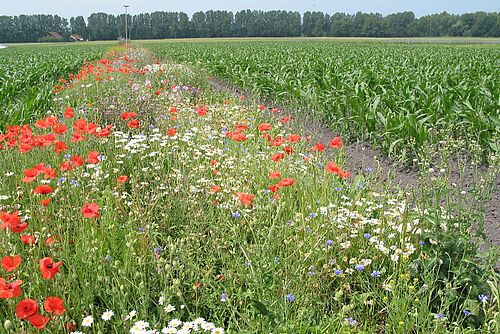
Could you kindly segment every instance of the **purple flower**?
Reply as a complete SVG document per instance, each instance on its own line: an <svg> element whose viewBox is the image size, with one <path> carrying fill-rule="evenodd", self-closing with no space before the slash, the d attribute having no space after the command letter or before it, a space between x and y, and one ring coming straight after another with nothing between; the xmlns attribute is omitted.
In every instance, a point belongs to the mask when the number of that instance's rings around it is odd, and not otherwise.
<svg viewBox="0 0 500 334"><path fill-rule="evenodd" d="M434 316L435 319L443 319L447 317L443 314L441 313L440 313L436 314Z"/></svg>
<svg viewBox="0 0 500 334"><path fill-rule="evenodd" d="M238 212L233 212L232 214L232 218L237 219L241 217L241 214Z"/></svg>
<svg viewBox="0 0 500 334"><path fill-rule="evenodd" d="M226 293L222 293L220 297L220 301L222 302L226 302L228 298L228 295Z"/></svg>
<svg viewBox="0 0 500 334"><path fill-rule="evenodd" d="M371 274L372 277L376 277L377 278L381 276L381 272L379 271L373 271Z"/></svg>
<svg viewBox="0 0 500 334"><path fill-rule="evenodd" d="M327 240L326 243L327 246L332 246L334 242L332 241L334 240Z"/></svg>
<svg viewBox="0 0 500 334"><path fill-rule="evenodd" d="M489 299L489 295L484 295L480 294L479 296L478 294L478 300L483 303L487 303Z"/></svg>
<svg viewBox="0 0 500 334"><path fill-rule="evenodd" d="M363 238L370 239L371 238L371 234L367 233L366 232L363 236L365 237Z"/></svg>
<svg viewBox="0 0 500 334"><path fill-rule="evenodd" d="M343 274L343 271L339 269L335 269L337 270L334 270L334 274L336 275L340 275Z"/></svg>
<svg viewBox="0 0 500 334"><path fill-rule="evenodd" d="M467 310L464 309L463 312L464 315L467 316L471 315L471 312Z"/></svg>
<svg viewBox="0 0 500 334"><path fill-rule="evenodd" d="M354 268L359 271L363 271L365 268L364 266L360 264L356 264Z"/></svg>
<svg viewBox="0 0 500 334"><path fill-rule="evenodd" d="M351 326L355 326L357 323L357 321L351 317L345 319L349 324Z"/></svg>
<svg viewBox="0 0 500 334"><path fill-rule="evenodd" d="M294 302L296 298L295 297L293 294L288 294L285 296L285 300L288 302Z"/></svg>

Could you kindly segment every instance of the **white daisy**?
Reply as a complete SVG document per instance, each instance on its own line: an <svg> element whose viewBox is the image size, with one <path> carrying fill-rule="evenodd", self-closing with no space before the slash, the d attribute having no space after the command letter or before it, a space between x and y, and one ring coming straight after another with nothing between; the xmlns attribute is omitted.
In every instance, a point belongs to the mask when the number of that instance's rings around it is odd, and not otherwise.
<svg viewBox="0 0 500 334"><path fill-rule="evenodd" d="M107 310L102 314L101 318L105 321L107 321L111 319L114 314L115 313L111 310Z"/></svg>
<svg viewBox="0 0 500 334"><path fill-rule="evenodd" d="M90 315L86 317L85 317L82 322L82 326L85 327L91 327L93 323L94 320L92 316Z"/></svg>

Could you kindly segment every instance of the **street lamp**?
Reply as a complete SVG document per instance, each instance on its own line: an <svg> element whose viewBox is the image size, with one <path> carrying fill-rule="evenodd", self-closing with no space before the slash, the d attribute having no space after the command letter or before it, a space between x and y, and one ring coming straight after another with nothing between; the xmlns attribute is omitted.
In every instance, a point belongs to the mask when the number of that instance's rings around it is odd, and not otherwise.
<svg viewBox="0 0 500 334"><path fill-rule="evenodd" d="M126 46L126 50L128 50L128 15L127 11L128 7L131 7L128 5L123 5L123 6L125 9L125 34Z"/></svg>

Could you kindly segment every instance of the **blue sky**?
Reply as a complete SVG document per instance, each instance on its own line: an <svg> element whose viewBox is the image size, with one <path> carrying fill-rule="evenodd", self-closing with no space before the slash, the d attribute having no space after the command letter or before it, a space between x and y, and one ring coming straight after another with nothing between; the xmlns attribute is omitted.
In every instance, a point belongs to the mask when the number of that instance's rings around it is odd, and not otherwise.
<svg viewBox="0 0 500 334"><path fill-rule="evenodd" d="M122 4L130 4L129 12L133 14L145 12L152 12L157 10L166 11L182 11L191 15L198 10L221 9L230 10L234 12L243 9L256 9L265 10L282 9L302 12L316 10L330 13L341 12L354 13L358 11L369 12L378 12L385 15L390 13L407 10L411 10L418 16L445 11L452 13L459 13L479 11L500 11L500 0L346 0L342 1L332 0L307 0L303 1L291 0L256 0L252 1L230 0L203 0L152 0L148 1L138 0L33 0L0 0L0 15L12 15L41 13L50 14L57 14L68 18L72 16L82 15L86 17L95 12L103 12L116 14L123 12Z"/></svg>

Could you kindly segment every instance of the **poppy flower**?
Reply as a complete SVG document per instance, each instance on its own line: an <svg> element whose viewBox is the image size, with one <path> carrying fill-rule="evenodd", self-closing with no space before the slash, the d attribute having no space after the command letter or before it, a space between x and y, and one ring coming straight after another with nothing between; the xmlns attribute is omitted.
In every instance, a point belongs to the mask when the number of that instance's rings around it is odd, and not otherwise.
<svg viewBox="0 0 500 334"><path fill-rule="evenodd" d="M292 143L300 141L303 138L297 134L291 134L288 138L287 137L288 141Z"/></svg>
<svg viewBox="0 0 500 334"><path fill-rule="evenodd" d="M52 296L46 298L43 304L44 306L45 311L49 313L53 313L56 315L62 315L64 314L66 310L63 304L63 300L58 297Z"/></svg>
<svg viewBox="0 0 500 334"><path fill-rule="evenodd" d="M243 204L249 206L252 204L254 197L254 195L242 192L240 193L236 193L236 195L239 201Z"/></svg>
<svg viewBox="0 0 500 334"><path fill-rule="evenodd" d="M325 151L325 146L321 143L316 143L312 148L313 152L314 151L322 152Z"/></svg>
<svg viewBox="0 0 500 334"><path fill-rule="evenodd" d="M22 292L21 290L21 286L23 282L22 280L17 280L13 282L7 284L5 279L0 277L0 299L3 299L16 298L20 296Z"/></svg>
<svg viewBox="0 0 500 334"><path fill-rule="evenodd" d="M270 172L269 175L269 179L276 179L280 177L281 175L281 173L279 172Z"/></svg>
<svg viewBox="0 0 500 334"><path fill-rule="evenodd" d="M74 167L79 167L83 165L84 163L84 162L83 158L77 155L75 155L71 158L71 162L72 162Z"/></svg>
<svg viewBox="0 0 500 334"><path fill-rule="evenodd" d="M119 183L123 183L127 181L129 178L128 176L124 175L120 176L119 176L117 180Z"/></svg>
<svg viewBox="0 0 500 334"><path fill-rule="evenodd" d="M52 259L50 257L46 257L39 260L39 267L41 272L44 279L52 279L56 274L60 272L59 268L62 264L62 262L60 262L54 263Z"/></svg>
<svg viewBox="0 0 500 334"><path fill-rule="evenodd" d="M341 141L340 137L336 137L332 139L329 144L330 147L335 148L337 149L342 147L343 146L343 142Z"/></svg>
<svg viewBox="0 0 500 334"><path fill-rule="evenodd" d="M330 173L338 173L339 169L340 170L338 166L334 163L336 162L328 162L325 167L325 170Z"/></svg>
<svg viewBox="0 0 500 334"><path fill-rule="evenodd" d="M22 259L20 255L17 255L13 256L8 256L4 257L1 261L1 265L3 269L7 272L11 272L15 270L21 263Z"/></svg>
<svg viewBox="0 0 500 334"><path fill-rule="evenodd" d="M207 113L207 108L209 107L204 106L203 108L199 108L199 106L196 110L196 113L200 116L205 116Z"/></svg>
<svg viewBox="0 0 500 334"><path fill-rule="evenodd" d="M215 185L211 187L211 191L212 193L216 193L220 192L221 188L220 186Z"/></svg>
<svg viewBox="0 0 500 334"><path fill-rule="evenodd" d="M61 164L60 171L71 171L73 168L71 162L68 160L67 160Z"/></svg>
<svg viewBox="0 0 500 334"><path fill-rule="evenodd" d="M210 162L211 165L214 166L218 163L217 162L215 159L212 159Z"/></svg>
<svg viewBox="0 0 500 334"><path fill-rule="evenodd" d="M30 235L22 235L21 238L21 242L25 244L30 244L32 245L36 243L36 238Z"/></svg>
<svg viewBox="0 0 500 334"><path fill-rule="evenodd" d="M63 124L59 123L55 125L54 125L52 129L57 134L63 134L67 132L67 127Z"/></svg>
<svg viewBox="0 0 500 334"><path fill-rule="evenodd" d="M272 111L274 113L278 113L281 111L277 108L272 108L271 112Z"/></svg>
<svg viewBox="0 0 500 334"><path fill-rule="evenodd" d="M271 130L272 128L270 124L268 123L261 123L260 125L259 123L258 130L262 132Z"/></svg>
<svg viewBox="0 0 500 334"><path fill-rule="evenodd" d="M110 126L108 126L103 129L102 129L97 132L96 131L96 136L101 138L108 137L111 133L112 127Z"/></svg>
<svg viewBox="0 0 500 334"><path fill-rule="evenodd" d="M87 138L84 136L79 132L76 132L72 134L72 137L71 142L74 143L83 141Z"/></svg>
<svg viewBox="0 0 500 334"><path fill-rule="evenodd" d="M170 113L176 113L178 111L176 107L171 107L169 110Z"/></svg>
<svg viewBox="0 0 500 334"><path fill-rule="evenodd" d="M276 147L280 146L284 144L285 140L283 137L278 136L273 140L271 140L270 145L271 146Z"/></svg>
<svg viewBox="0 0 500 334"><path fill-rule="evenodd" d="M271 160L275 161L273 162L278 162L284 159L285 155L282 153L276 153L271 156Z"/></svg>
<svg viewBox="0 0 500 334"><path fill-rule="evenodd" d="M41 185L37 187L32 191L36 194L40 194L45 195L50 193L53 192L53 188L51 186L47 185Z"/></svg>
<svg viewBox="0 0 500 334"><path fill-rule="evenodd" d="M135 129L139 128L139 121L137 120L132 120L128 122L128 127L131 128L135 128Z"/></svg>
<svg viewBox="0 0 500 334"><path fill-rule="evenodd" d="M37 313L38 309L38 306L35 300L31 299L24 299L18 303L15 309L16 316L20 319L24 320Z"/></svg>
<svg viewBox="0 0 500 334"><path fill-rule="evenodd" d="M265 106L264 105L260 105L259 104L258 109L261 111L265 110Z"/></svg>
<svg viewBox="0 0 500 334"><path fill-rule="evenodd" d="M65 112L64 111L63 117L69 119L69 118L73 118L74 116L74 112L73 108L72 108L69 106L67 106Z"/></svg>
<svg viewBox="0 0 500 334"><path fill-rule="evenodd" d="M40 203L44 206L46 207L50 204L51 200L50 198L47 198L40 201Z"/></svg>
<svg viewBox="0 0 500 334"><path fill-rule="evenodd" d="M50 317L41 315L37 313L29 317L28 320L34 327L38 329L42 329L46 326L50 319Z"/></svg>
<svg viewBox="0 0 500 334"><path fill-rule="evenodd" d="M100 216L99 212L100 208L97 203L85 203L81 211L81 212L85 219L86 218L99 218Z"/></svg>
<svg viewBox="0 0 500 334"><path fill-rule="evenodd" d="M28 225L26 222L16 221L16 222L11 224L10 226L10 230L15 233L21 233L26 229Z"/></svg>
<svg viewBox="0 0 500 334"><path fill-rule="evenodd" d="M288 122L292 119L291 116L284 116L279 119L281 120L279 120L281 124L283 124Z"/></svg>
<svg viewBox="0 0 500 334"><path fill-rule="evenodd" d="M294 179L290 178L285 178L281 180L278 184L280 186L284 187L288 186L292 186L294 183Z"/></svg>
<svg viewBox="0 0 500 334"><path fill-rule="evenodd" d="M167 131L167 136L171 136L170 137L175 135L177 132L175 128L169 128Z"/></svg>
<svg viewBox="0 0 500 334"><path fill-rule="evenodd" d="M54 145L55 146L54 151L57 153L61 153L63 151L68 150L68 147L65 142L64 142L58 141L60 142L55 142Z"/></svg>
<svg viewBox="0 0 500 334"><path fill-rule="evenodd" d="M137 113L133 112L123 112L121 115L122 120L125 120L136 117L137 115Z"/></svg>
<svg viewBox="0 0 500 334"><path fill-rule="evenodd" d="M86 161L87 163L94 164L98 164L100 160L99 159L99 153L95 151L90 151L88 154Z"/></svg>
<svg viewBox="0 0 500 334"><path fill-rule="evenodd" d="M287 145L284 149L284 151L288 154L292 154L294 151L292 147L288 146Z"/></svg>
<svg viewBox="0 0 500 334"><path fill-rule="evenodd" d="M349 177L350 177L350 172L346 171L344 171L341 169L340 169L337 174L338 174L338 175L341 179L345 179Z"/></svg>

